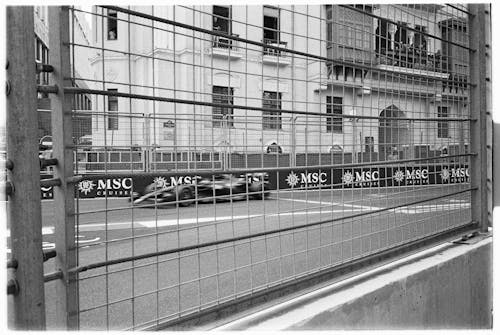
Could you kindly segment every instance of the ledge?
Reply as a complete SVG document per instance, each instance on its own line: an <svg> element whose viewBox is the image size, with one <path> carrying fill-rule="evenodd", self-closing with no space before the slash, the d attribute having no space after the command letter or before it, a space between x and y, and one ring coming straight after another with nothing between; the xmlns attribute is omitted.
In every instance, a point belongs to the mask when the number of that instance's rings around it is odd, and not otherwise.
<svg viewBox="0 0 500 335"><path fill-rule="evenodd" d="M491 255L492 237L484 238L470 244L445 243L363 273L252 314L219 327L213 330L317 330L340 329L383 329L468 328L491 328L492 288L491 265Z"/></svg>

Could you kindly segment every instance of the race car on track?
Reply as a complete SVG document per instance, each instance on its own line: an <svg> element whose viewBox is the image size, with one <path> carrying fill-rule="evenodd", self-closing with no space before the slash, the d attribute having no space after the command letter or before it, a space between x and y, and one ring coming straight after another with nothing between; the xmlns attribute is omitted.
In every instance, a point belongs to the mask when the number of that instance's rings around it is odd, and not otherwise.
<svg viewBox="0 0 500 335"><path fill-rule="evenodd" d="M155 205L177 202L184 207L189 206L196 201L203 202L209 202L234 199L232 200L243 199L261 199L266 198L270 195L269 186L269 178L267 173L249 173L236 176L231 174L220 174L204 177L199 176L192 178L192 183L172 185L159 185L154 182L150 184L141 192L133 192L132 197L133 205L146 204L157 204Z"/></svg>

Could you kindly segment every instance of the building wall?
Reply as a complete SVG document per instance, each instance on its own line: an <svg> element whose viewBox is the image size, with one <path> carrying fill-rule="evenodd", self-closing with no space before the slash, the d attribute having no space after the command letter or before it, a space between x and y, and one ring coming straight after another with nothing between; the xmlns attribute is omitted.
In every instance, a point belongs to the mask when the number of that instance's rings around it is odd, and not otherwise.
<svg viewBox="0 0 500 335"><path fill-rule="evenodd" d="M450 117L459 116L459 101L465 94L460 92L453 96L436 99L436 93L441 91L441 77L431 73L425 83L392 81L374 71L362 77L361 72L340 74L335 80L327 78L327 69L324 62L295 55L283 55L278 63L275 56L263 55L262 47L235 41L232 49L212 48L212 35L155 22L155 30L137 24L152 25L148 20L130 16L131 24L125 21L118 21L118 39L113 42L104 38L107 18L95 17L95 46L134 54L129 56L120 52L98 52L93 59L94 78L105 83L96 83L94 87L104 89L114 88L126 92L205 102L211 102L212 86L231 86L234 90L234 105L262 107L262 91L279 91L282 95L282 109L325 113L326 109L326 96L342 96L344 114L378 116L388 106L395 105L410 117L437 117L437 104L448 104ZM326 131L325 118L282 113L282 130L262 130L262 111L234 109L234 128L213 128L211 120L213 107L188 104L134 100L119 98L119 111L142 117L134 118L121 118L118 130L106 130L106 119L100 116L93 119L93 145L132 146L159 146L168 150L176 147L180 150L194 147L200 150L217 151L221 145L230 145L233 152L262 152L272 142L278 143L285 152L329 152L332 145L342 145L346 152L364 150L364 137L373 137L378 152L379 133L375 130L377 120L343 119L343 133L330 133ZM282 6L280 13L280 40L287 43L286 48L326 57L325 6ZM212 30L211 6L195 6L194 11L180 7L149 7L132 7L132 9L206 29ZM263 6L232 6L232 33L254 41L262 41ZM410 27L426 24L428 33L439 36L438 19L417 8L405 8L406 15L395 14L394 7L380 5L374 8L374 14L408 22ZM407 144L432 144L436 147L458 143L462 130L451 124L449 138L437 139L437 125L428 122L416 131L408 133ZM428 44L428 52L436 52L441 46L439 41L433 40ZM106 110L106 101L101 97L94 100L98 110ZM175 122L175 128L163 127L166 121ZM118 12L118 19L129 20L128 15ZM398 92L392 92L386 88L393 86ZM373 19L374 32L378 23Z"/></svg>

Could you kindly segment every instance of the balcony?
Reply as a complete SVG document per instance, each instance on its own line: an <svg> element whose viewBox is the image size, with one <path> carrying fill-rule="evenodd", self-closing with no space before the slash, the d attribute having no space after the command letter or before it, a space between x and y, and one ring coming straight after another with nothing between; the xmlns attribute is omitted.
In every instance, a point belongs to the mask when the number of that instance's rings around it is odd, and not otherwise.
<svg viewBox="0 0 500 335"><path fill-rule="evenodd" d="M406 45L403 45L393 50L381 49L376 51L376 61L378 69L387 70L393 72L423 76L436 79L445 79L449 77L449 73L444 72L444 60L439 51L436 53L430 53L425 50Z"/></svg>
<svg viewBox="0 0 500 335"><path fill-rule="evenodd" d="M266 45L263 49L263 64L270 64L284 66L292 64L290 58L287 53L281 50L275 49L275 47L280 48L287 48L287 42L279 41L272 39L264 39L264 44Z"/></svg>
<svg viewBox="0 0 500 335"><path fill-rule="evenodd" d="M239 59L243 56L240 50L238 41L224 36L212 35L212 55L216 57L228 58L233 59ZM235 37L239 37L239 34L226 34L229 36Z"/></svg>

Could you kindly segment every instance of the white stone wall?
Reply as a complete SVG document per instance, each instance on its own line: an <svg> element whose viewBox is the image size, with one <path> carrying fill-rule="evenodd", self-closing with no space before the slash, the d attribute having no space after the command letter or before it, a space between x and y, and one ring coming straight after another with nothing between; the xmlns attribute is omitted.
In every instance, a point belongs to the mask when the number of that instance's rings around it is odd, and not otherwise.
<svg viewBox="0 0 500 335"><path fill-rule="evenodd" d="M235 42L233 50L212 48L212 35L155 22L154 27L168 30L175 29L176 35L169 31L156 30L124 22L118 22L118 39L114 41L102 40L102 20L98 18L94 20L98 33L94 34L96 46L134 53L130 56L117 52L104 52L105 63L103 68L103 54L96 54L92 64L96 81L106 80L106 84L96 83L95 88L104 89L115 88L125 92L205 102L211 102L212 85L229 86L234 89L234 105L262 107L262 95L265 90L282 92L282 110L326 112L326 95L343 96L343 113L378 116L382 110L392 104L396 105L410 117L437 117L437 103L431 103L434 93L440 90L440 81L429 79L430 88L408 83L391 83L372 75L365 78L347 78L348 82L337 82L329 86L324 62L295 55L282 56L282 63L270 62L269 56L264 56L261 47L253 45ZM364 148L364 137L374 136L376 152L378 141L377 121L344 119L342 134L326 132L326 118L282 113L282 130L262 130L262 112L244 109L234 109L234 129L212 128L212 107L206 106L137 100L119 98L119 112L136 114L137 118L121 118L118 131L108 131L102 116L94 120L93 135L94 145L130 146L136 144L142 146L158 145L167 148L198 148L202 150L217 151L221 143L229 142L235 152L260 152L273 142L280 144L285 152L290 152L292 143L296 144L295 152L328 152L331 145L341 145L347 153L354 148ZM281 40L287 42L287 48L326 57L325 26L317 17L325 18L324 8L320 6L283 6L281 12ZM232 33L259 43L262 39L263 6L232 6ZM144 6L131 9L211 30L212 17L201 12L211 13L211 6L195 6L195 12L181 7L158 7ZM425 125L415 123L417 129L411 132L409 142L414 144L429 143L443 144L458 143L459 127L450 125L450 139L436 139L437 125L428 121ZM425 98L407 92L396 94L378 90L391 85L406 86L408 90L429 90ZM106 109L105 99L98 97L94 105L99 112ZM449 105L450 117L457 116L458 102ZM395 15L381 5L374 14ZM419 24L413 17L421 12L416 10L405 18L412 21L411 25ZM150 21L131 16L132 22L150 25ZM167 120L175 121L175 130L162 127ZM439 34L437 25L428 28L430 34ZM439 43L430 43L429 48L440 48ZM126 14L118 13L120 19L129 19Z"/></svg>

